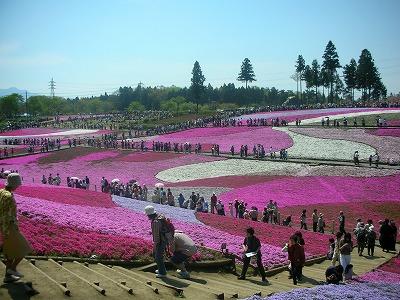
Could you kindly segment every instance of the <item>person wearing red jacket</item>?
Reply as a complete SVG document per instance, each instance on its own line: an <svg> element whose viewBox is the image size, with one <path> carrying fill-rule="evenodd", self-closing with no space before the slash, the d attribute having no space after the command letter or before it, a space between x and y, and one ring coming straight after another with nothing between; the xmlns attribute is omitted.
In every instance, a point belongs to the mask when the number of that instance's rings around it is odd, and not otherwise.
<svg viewBox="0 0 400 300"><path fill-rule="evenodd" d="M288 258L291 263L292 276L294 285L297 285L297 281L302 279L302 269L304 265L305 261L305 255L303 246L301 246L298 237L294 235L290 237L288 248Z"/></svg>

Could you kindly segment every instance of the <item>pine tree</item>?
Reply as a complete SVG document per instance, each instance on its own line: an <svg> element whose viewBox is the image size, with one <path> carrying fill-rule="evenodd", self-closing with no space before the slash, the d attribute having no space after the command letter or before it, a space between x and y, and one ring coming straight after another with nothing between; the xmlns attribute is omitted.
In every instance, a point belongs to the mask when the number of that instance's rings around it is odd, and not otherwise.
<svg viewBox="0 0 400 300"><path fill-rule="evenodd" d="M339 60L339 57L337 53L336 48L332 41L329 41L327 45L324 53L323 56L322 56L324 60L322 65L324 70L326 70L329 74L329 78L330 88L331 102L333 99L333 86L335 79L335 77L336 69L341 67Z"/></svg>
<svg viewBox="0 0 400 300"><path fill-rule="evenodd" d="M352 99L353 102L354 100L354 91L357 86L357 63L355 59L351 59L350 63L344 66L344 70L343 72L344 76L344 80L348 90L350 91Z"/></svg>
<svg viewBox="0 0 400 300"><path fill-rule="evenodd" d="M199 101L204 90L205 89L204 84L205 78L202 72L200 65L198 61L195 61L194 66L192 71L191 86L191 91L195 100L196 104L196 111L198 114L199 108L198 110L199 102Z"/></svg>
<svg viewBox="0 0 400 300"><path fill-rule="evenodd" d="M253 68L248 58L245 58L243 62L242 63L240 72L239 72L237 80L241 82L245 82L246 90L248 86L248 82L252 83L250 82L256 81L255 76L255 72L254 74Z"/></svg>
<svg viewBox="0 0 400 300"><path fill-rule="evenodd" d="M377 85L380 80L380 77L371 54L367 49L363 49L359 59L358 64L356 75L357 83L358 88L362 90L363 99L365 100L370 99L371 91L374 85Z"/></svg>
<svg viewBox="0 0 400 300"><path fill-rule="evenodd" d="M295 66L297 74L298 73L300 81L300 93L301 97L300 97L302 100L302 83L303 73L305 69L305 61L302 55L299 55ZM297 91L297 97L298 95L298 89Z"/></svg>
<svg viewBox="0 0 400 300"><path fill-rule="evenodd" d="M313 85L315 88L315 99L317 104L318 102L318 89L320 85L321 81L320 66L317 60L315 58L312 62L312 68L311 66L312 73L312 77Z"/></svg>

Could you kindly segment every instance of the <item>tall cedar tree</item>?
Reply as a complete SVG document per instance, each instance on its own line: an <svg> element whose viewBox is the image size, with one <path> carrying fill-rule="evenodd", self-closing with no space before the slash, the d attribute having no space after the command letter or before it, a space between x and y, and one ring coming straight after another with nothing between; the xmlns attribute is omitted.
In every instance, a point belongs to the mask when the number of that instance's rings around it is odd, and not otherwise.
<svg viewBox="0 0 400 300"><path fill-rule="evenodd" d="M351 93L352 101L354 101L354 91L356 87L357 89L357 63L355 59L351 59L350 63L344 66L343 75L344 73L344 80L347 88L350 93Z"/></svg>
<svg viewBox="0 0 400 300"><path fill-rule="evenodd" d="M371 91L374 85L376 85L379 81L379 76L374 61L370 52L366 49L363 49L358 62L356 75L358 88L362 90L363 100L370 99Z"/></svg>
<svg viewBox="0 0 400 300"><path fill-rule="evenodd" d="M320 66L317 60L315 58L312 62L312 68L311 66L312 72L312 79L313 85L315 88L315 96L316 104L318 101L318 89L320 85L321 80L320 70Z"/></svg>
<svg viewBox="0 0 400 300"><path fill-rule="evenodd" d="M331 99L329 100L333 101L333 85L335 81L335 77L336 69L341 67L335 45L330 40L327 45L324 53L322 57L324 60L322 65L324 70L328 71L329 75L330 91Z"/></svg>
<svg viewBox="0 0 400 300"><path fill-rule="evenodd" d="M239 72L237 80L241 82L245 82L246 90L248 86L248 82L252 83L250 82L256 81L255 76L252 65L249 59L247 58L246 57L242 63L240 72Z"/></svg>
<svg viewBox="0 0 400 300"><path fill-rule="evenodd" d="M305 70L306 64L305 66L305 61L302 55L299 55L295 65L296 71L299 76L298 77L300 80L300 93L301 97L300 97L302 100L302 87L303 73ZM298 86L297 88L297 98L298 96Z"/></svg>
<svg viewBox="0 0 400 300"><path fill-rule="evenodd" d="M195 100L196 104L196 111L198 114L199 108L198 110L199 102L201 96L205 89L204 84L205 78L202 72L200 65L198 61L195 61L194 66L192 71L191 86L191 91Z"/></svg>

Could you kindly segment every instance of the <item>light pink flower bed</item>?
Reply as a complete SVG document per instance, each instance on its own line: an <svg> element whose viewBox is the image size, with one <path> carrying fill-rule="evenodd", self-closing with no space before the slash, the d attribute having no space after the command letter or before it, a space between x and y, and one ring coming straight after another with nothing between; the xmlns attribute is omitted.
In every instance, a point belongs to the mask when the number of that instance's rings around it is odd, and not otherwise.
<svg viewBox="0 0 400 300"><path fill-rule="evenodd" d="M306 128L298 127L296 128L291 128L290 130L297 133L313 137L330 139L334 139L345 140L363 143L369 145L374 148L378 150L378 153L383 161L387 162L386 161L391 158L395 159L396 161L400 160L400 151L397 150L400 149L400 138L391 137L387 136L383 137L372 135L368 133L363 129L358 129L328 128ZM371 153L372 155L375 153Z"/></svg>
<svg viewBox="0 0 400 300"><path fill-rule="evenodd" d="M132 179L138 180L140 184L152 185L160 181L155 178L156 174L163 170L179 166L196 163L207 162L223 159L221 158L190 154L185 155L168 153L157 153L157 159L154 159L154 153L150 152L144 153L134 153L126 151L116 150L101 151L88 154L68 160L51 163L46 163L46 159L51 160L52 155L57 155L62 154L66 156L68 151L76 151L80 148L64 150L62 152L31 155L17 158L13 158L1 160L1 166L11 170L19 170L25 181L29 183L36 182L40 182L43 174L47 177L51 173L54 177L58 172L62 180L62 185L66 185L66 177L75 176L79 178L89 177L91 182L91 190L96 184L99 189L102 176L110 180L117 178L123 182L127 182ZM136 159L132 161L126 160L127 156L131 158L137 155L143 160ZM166 159L161 159L164 155ZM40 157L40 163L37 162ZM145 158L149 155L149 159Z"/></svg>
<svg viewBox="0 0 400 300"><path fill-rule="evenodd" d="M364 201L400 201L400 175L393 176L365 178L345 177L285 177L263 183L256 184L232 190L221 195L220 199L227 204L235 199L245 200L250 207L254 205L260 208L264 207L270 199L278 202L279 207L284 207L304 204L305 205L321 203L334 203Z"/></svg>
<svg viewBox="0 0 400 300"><path fill-rule="evenodd" d="M396 273L389 272L383 271L378 269L360 276L356 278L358 280L370 282L393 283L400 283L400 274Z"/></svg>
<svg viewBox="0 0 400 300"><path fill-rule="evenodd" d="M274 130L270 127L252 127L242 126L244 127L202 128L198 128L175 133L158 136L154 140L162 142L181 143L189 142L193 144L197 143L209 145L214 144L220 144L220 152L229 152L232 145L234 145L236 153L240 150L241 145L249 145L249 153L251 153L253 145L259 144L263 144L267 153L272 145L273 151L278 151L283 148L288 148L293 145L293 141L286 133ZM148 147L151 147L152 141L147 142Z"/></svg>
<svg viewBox="0 0 400 300"><path fill-rule="evenodd" d="M63 131L65 131L65 129L51 128L24 128L26 129L21 129L3 132L0 133L0 137L3 136L26 136L33 135L46 134L58 132Z"/></svg>
<svg viewBox="0 0 400 300"><path fill-rule="evenodd" d="M281 111L265 112L252 114L241 116L236 119L246 120L250 118L254 119L255 118L261 118L274 119L276 118L283 119L289 122L293 122L297 119L303 120L304 119L315 118L321 116L330 115L334 115L346 113L351 113L367 111L376 110L384 110L386 109L374 108L330 108L326 109L321 109L299 110L291 110Z"/></svg>

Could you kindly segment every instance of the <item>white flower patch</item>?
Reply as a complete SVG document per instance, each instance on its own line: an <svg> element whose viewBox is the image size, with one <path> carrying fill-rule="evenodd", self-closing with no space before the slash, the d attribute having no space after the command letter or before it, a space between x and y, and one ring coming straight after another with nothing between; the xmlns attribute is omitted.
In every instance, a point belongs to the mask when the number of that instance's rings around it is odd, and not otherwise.
<svg viewBox="0 0 400 300"><path fill-rule="evenodd" d="M181 166L168 169L160 172L155 176L160 180L170 182L182 182L209 178L213 178L225 176L244 175L288 175L301 171L302 165L298 163L262 161L239 159L226 159L228 160L210 162Z"/></svg>
<svg viewBox="0 0 400 300"><path fill-rule="evenodd" d="M0 136L1 139L14 138L18 138L37 137L43 137L62 136L70 136L77 135L92 134L97 132L100 130L82 129L72 129L74 130L60 131L51 133L41 134L33 134L17 136Z"/></svg>
<svg viewBox="0 0 400 300"><path fill-rule="evenodd" d="M333 139L325 139L306 136L301 134L295 133L284 127L276 127L273 129L285 132L293 139L294 145L287 149L289 158L304 158L338 160L352 160L355 150L359 151L359 158L364 160L369 158L370 155L375 153L376 151L373 147L357 142Z"/></svg>
<svg viewBox="0 0 400 300"><path fill-rule="evenodd" d="M390 109L386 110L379 110L365 111L359 112L347 113L332 115L328 115L307 119L301 120L301 124L304 125L310 124L318 122L321 122L321 119L324 118L329 117L330 120L339 119L343 119L344 117L349 118L350 118L369 115L384 114L396 113L400 113L400 109L394 110L396 109L388 110ZM294 122L290 122L289 125L293 125L296 123Z"/></svg>

